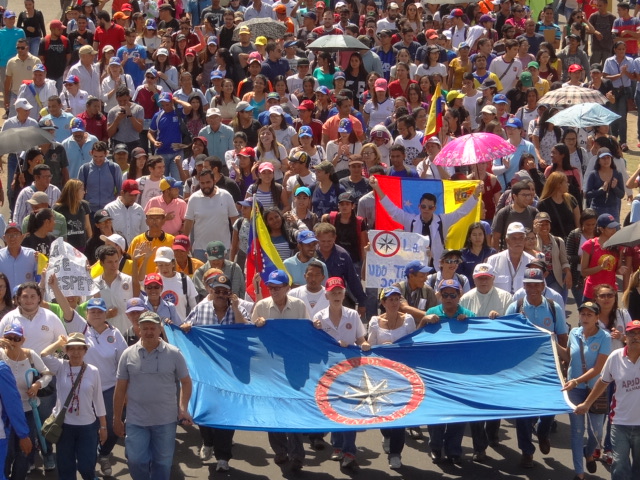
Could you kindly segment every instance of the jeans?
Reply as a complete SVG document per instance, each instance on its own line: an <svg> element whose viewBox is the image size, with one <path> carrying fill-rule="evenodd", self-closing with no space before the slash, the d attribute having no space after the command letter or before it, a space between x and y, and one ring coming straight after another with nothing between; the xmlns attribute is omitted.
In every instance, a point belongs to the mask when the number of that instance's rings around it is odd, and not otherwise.
<svg viewBox="0 0 640 480"><path fill-rule="evenodd" d="M384 438L390 440L389 449L389 457L394 456L400 456L403 450L405 443L405 428L388 428L386 429L381 429L381 432Z"/></svg>
<svg viewBox="0 0 640 480"><path fill-rule="evenodd" d="M640 426L633 426L617 425L613 424L611 430L611 435L613 447L613 462L611 480L627 480L640 478Z"/></svg>
<svg viewBox="0 0 640 480"><path fill-rule="evenodd" d="M447 457L460 456L462 455L462 449L461 445L465 430L466 423L462 422L463 423L452 423L436 425L429 425L428 429L430 437L429 446L432 451L436 450L444 453Z"/></svg>
<svg viewBox="0 0 640 480"><path fill-rule="evenodd" d="M179 171L177 166L175 163L174 158L178 155L182 155L182 151L178 151L174 153L164 154L159 155L164 159L165 163L165 176L170 176L178 180L180 179Z"/></svg>
<svg viewBox="0 0 640 480"><path fill-rule="evenodd" d="M491 442L499 442L499 436L500 420L489 420L485 421L469 422L471 431L473 448L474 452L481 452L487 449L490 443Z"/></svg>
<svg viewBox="0 0 640 480"><path fill-rule="evenodd" d="M31 38L27 38L27 39L29 46L29 52L33 55L37 57L38 57L38 53L41 39L41 37L29 37Z"/></svg>
<svg viewBox="0 0 640 480"><path fill-rule="evenodd" d="M516 427L518 446L524 455L533 455L535 451L535 447L532 442L532 434L533 434L535 418L528 417L516 419ZM543 437L548 437L550 433L551 428L554 418L553 414L552 416L543 416L539 417L539 423L537 429L537 434L538 438Z"/></svg>
<svg viewBox="0 0 640 480"><path fill-rule="evenodd" d="M131 476L133 480L169 480L174 456L177 421L162 425L142 426L127 424L126 429L125 445L127 461Z"/></svg>
<svg viewBox="0 0 640 480"><path fill-rule="evenodd" d="M583 285L582 281L580 284L576 284L574 280L574 284L571 289L576 305L576 306L580 306L583 302L584 283Z"/></svg>
<svg viewBox="0 0 640 480"><path fill-rule="evenodd" d="M611 131L612 135L618 137L621 144L627 144L627 100L631 93L630 87L625 87L622 94L615 94L615 102L611 108L612 111L618 114L621 118L614 121L611 125Z"/></svg>
<svg viewBox="0 0 640 480"><path fill-rule="evenodd" d="M4 439L0 439L0 459L2 459L6 457L8 444L8 441L5 437ZM6 480L6 478L4 475L4 469L0 469L0 480Z"/></svg>
<svg viewBox="0 0 640 480"><path fill-rule="evenodd" d="M599 444L602 438L602 431L605 414L598 414L588 413L584 415L577 415L571 412L569 416L571 431L571 444L573 464L575 473L579 475L584 473L584 455L591 455ZM586 399L588 395L588 390L574 388L568 392L569 399L574 405L578 405ZM587 435L587 442L585 447L584 440L585 428Z"/></svg>
<svg viewBox="0 0 640 480"><path fill-rule="evenodd" d="M378 289L374 288L366 288L365 291L367 298L365 303L366 309L366 321L369 322L372 317L378 315L379 300L378 293Z"/></svg>
<svg viewBox="0 0 640 480"><path fill-rule="evenodd" d="M635 92L634 99L635 105L639 112L640 110L640 91L636 90ZM638 140L640 143L640 125L638 125L637 130L637 134Z"/></svg>
<svg viewBox="0 0 640 480"><path fill-rule="evenodd" d="M596 46L592 44L590 61L590 65L597 64L603 65L605 61L611 54L611 50L593 48Z"/></svg>
<svg viewBox="0 0 640 480"><path fill-rule="evenodd" d="M8 447L4 469L6 477L11 480L24 480L27 475L29 464L33 463L34 453L33 449L29 455L24 455L21 450L19 444L19 439L12 429L8 443ZM28 410L25 415L29 429L29 436L35 448L37 435L33 412ZM1 454L0 458L4 458Z"/></svg>
<svg viewBox="0 0 640 480"><path fill-rule="evenodd" d="M268 432L269 443L271 447L276 455L287 455L292 459L304 460L305 454L303 443L302 435L301 433L281 432Z"/></svg>
<svg viewBox="0 0 640 480"><path fill-rule="evenodd" d="M235 430L221 429L201 426L199 427L204 446L213 447L215 457L218 461L221 460L229 461L232 457L232 447Z"/></svg>
<svg viewBox="0 0 640 480"><path fill-rule="evenodd" d="M568 297L568 289L564 286L560 286L552 272L546 280L547 287L554 290L562 296L564 304L566 305Z"/></svg>
<svg viewBox="0 0 640 480"><path fill-rule="evenodd" d="M118 441L118 437L113 430L113 422L109 419L113 419L113 402L115 387L112 387L102 392L106 411L106 417L110 421L107 421L107 431L108 433L106 442L102 445L98 444L98 454L101 456L108 456L112 451ZM96 423L96 428L99 428L99 422Z"/></svg>
<svg viewBox="0 0 640 480"><path fill-rule="evenodd" d="M345 431L343 432L331 432L331 443L334 449L341 450L343 453L348 454L355 456L357 452L356 443L356 439L357 431Z"/></svg>
<svg viewBox="0 0 640 480"><path fill-rule="evenodd" d="M58 474L59 480L76 480L78 471L83 480L95 480L95 467L97 459L98 430L95 423L86 425L74 425L64 424L63 428L63 432L57 444L56 455Z"/></svg>

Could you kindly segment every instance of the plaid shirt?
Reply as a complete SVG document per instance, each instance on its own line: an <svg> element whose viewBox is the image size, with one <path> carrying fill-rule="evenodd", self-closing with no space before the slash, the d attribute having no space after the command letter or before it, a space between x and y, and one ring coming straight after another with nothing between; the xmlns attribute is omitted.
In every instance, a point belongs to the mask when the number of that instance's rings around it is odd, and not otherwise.
<svg viewBox="0 0 640 480"><path fill-rule="evenodd" d="M212 302L209 298L205 298L190 312L185 321L185 323L190 323L193 325L228 325L236 323L233 308L229 307L224 315L221 319L217 316ZM238 309L247 322L251 319L248 313L242 306L238 306Z"/></svg>

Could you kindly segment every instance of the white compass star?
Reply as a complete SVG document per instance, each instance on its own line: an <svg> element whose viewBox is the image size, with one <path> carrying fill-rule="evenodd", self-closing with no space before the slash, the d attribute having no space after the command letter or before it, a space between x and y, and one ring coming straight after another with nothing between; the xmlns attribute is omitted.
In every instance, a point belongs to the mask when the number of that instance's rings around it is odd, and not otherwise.
<svg viewBox="0 0 640 480"><path fill-rule="evenodd" d="M360 401L353 409L355 410L368 409L371 414L375 415L380 411L382 404L389 404L393 403L388 399L388 394L396 390L389 390L387 380L383 379L377 383L373 382L369 376L366 370L363 370L363 376L358 387L350 386L351 392L345 392L344 397L350 399L359 399Z"/></svg>

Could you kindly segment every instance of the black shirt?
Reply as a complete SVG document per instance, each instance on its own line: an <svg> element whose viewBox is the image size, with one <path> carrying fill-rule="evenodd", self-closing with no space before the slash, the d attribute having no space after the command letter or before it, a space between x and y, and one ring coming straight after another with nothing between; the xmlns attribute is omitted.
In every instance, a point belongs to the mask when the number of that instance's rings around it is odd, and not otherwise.
<svg viewBox="0 0 640 480"><path fill-rule="evenodd" d="M71 52L70 65L73 65L79 61L79 55L78 51L82 46L87 45L92 45L93 43L94 34L91 31L87 30L81 35L77 30L72 32L68 36L69 39ZM86 41L83 43L78 42L79 37Z"/></svg>
<svg viewBox="0 0 640 480"><path fill-rule="evenodd" d="M47 70L46 74L47 78L53 79L57 79L63 76L67 65L67 56L70 52L70 43L67 38L66 42L63 42L62 38L55 40L51 39L48 46L48 49L45 50L46 39L44 37L40 42L38 56L44 57L44 64Z"/></svg>
<svg viewBox="0 0 640 480"><path fill-rule="evenodd" d="M262 126L258 120L252 119L252 122L249 127L245 128L240 126L234 130L235 132L242 131L247 135L248 141L247 145L255 148L258 143L258 131Z"/></svg>
<svg viewBox="0 0 640 480"><path fill-rule="evenodd" d="M43 238L31 234L27 234L23 240L21 244L24 247L32 248L34 250L47 256L49 256L50 246L55 239L54 235L48 234Z"/></svg>
<svg viewBox="0 0 640 480"><path fill-rule="evenodd" d="M358 238L356 224L356 215L353 213L349 223L345 224L341 222L339 216L336 218L335 225L337 237L336 240L336 244L344 248L349 254L354 264L355 263L361 261L360 239ZM361 231L367 231L366 219L365 221L363 218Z"/></svg>

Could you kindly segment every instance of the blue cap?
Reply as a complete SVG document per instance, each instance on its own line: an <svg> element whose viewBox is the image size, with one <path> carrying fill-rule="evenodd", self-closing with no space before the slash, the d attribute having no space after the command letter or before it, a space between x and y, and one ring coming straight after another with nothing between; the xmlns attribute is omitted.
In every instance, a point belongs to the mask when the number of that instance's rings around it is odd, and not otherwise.
<svg viewBox="0 0 640 480"><path fill-rule="evenodd" d="M353 126L351 120L348 118L344 118L340 120L338 128L338 132L341 133L351 133L353 130Z"/></svg>
<svg viewBox="0 0 640 480"><path fill-rule="evenodd" d="M309 188L305 186L300 186L302 187L298 187L295 191L294 196L298 196L300 194L305 194L309 197L311 197L311 192Z"/></svg>
<svg viewBox="0 0 640 480"><path fill-rule="evenodd" d="M523 128L523 125L520 119L516 117L510 117L506 124L505 123L505 127L511 127L521 129Z"/></svg>
<svg viewBox="0 0 640 480"><path fill-rule="evenodd" d="M210 76L210 80L219 79L225 78L224 77L221 71L217 70L213 70Z"/></svg>
<svg viewBox="0 0 640 480"><path fill-rule="evenodd" d="M382 298L386 298L394 294L396 294L401 295L401 291L396 287L392 286L385 288L382 292Z"/></svg>
<svg viewBox="0 0 640 480"><path fill-rule="evenodd" d="M158 72L154 67L150 67L152 68L147 69L145 73L145 77L147 75L151 75L155 78L157 78L158 74Z"/></svg>
<svg viewBox="0 0 640 480"><path fill-rule="evenodd" d="M46 67L42 64L38 64L34 66L32 70L34 72L46 72Z"/></svg>
<svg viewBox="0 0 640 480"><path fill-rule="evenodd" d="M544 283L544 274L542 270L538 268L526 268L524 274L523 283Z"/></svg>
<svg viewBox="0 0 640 480"><path fill-rule="evenodd" d="M284 43L284 48L295 47L297 46L297 41L291 41Z"/></svg>
<svg viewBox="0 0 640 480"><path fill-rule="evenodd" d="M289 285L289 277L286 271L280 270L275 270L270 273L266 282L267 285Z"/></svg>
<svg viewBox="0 0 640 480"><path fill-rule="evenodd" d="M298 136L301 137L308 137L313 138L313 132L311 127L307 125L302 125L298 131Z"/></svg>
<svg viewBox="0 0 640 480"><path fill-rule="evenodd" d="M91 298L87 303L87 310L92 309L98 309L105 312L107 311L107 307L105 302L104 299L100 298Z"/></svg>
<svg viewBox="0 0 640 480"><path fill-rule="evenodd" d="M408 263L405 268L405 276L408 276L409 274L424 273L430 273L433 269L422 262L417 260Z"/></svg>
<svg viewBox="0 0 640 480"><path fill-rule="evenodd" d="M333 78L334 82L336 79L342 79L346 80L346 76L344 72L340 71L336 71L334 74Z"/></svg>
<svg viewBox="0 0 640 480"><path fill-rule="evenodd" d="M171 94L172 93L164 92L160 94L158 98L158 103L171 103L173 99L173 98Z"/></svg>
<svg viewBox="0 0 640 480"><path fill-rule="evenodd" d="M70 123L71 132L73 133L80 132L85 132L86 130L84 122L79 118L73 118Z"/></svg>
<svg viewBox="0 0 640 480"><path fill-rule="evenodd" d="M440 282L438 286L438 291L441 291L446 288L450 288L455 289L459 291L461 290L461 286L457 279L445 279Z"/></svg>
<svg viewBox="0 0 640 480"><path fill-rule="evenodd" d="M207 40L207 45L213 45L211 44L218 45L218 40L215 36L211 35Z"/></svg>
<svg viewBox="0 0 640 480"><path fill-rule="evenodd" d="M248 198L237 203L239 204L239 205L248 207L252 207L253 205L253 198Z"/></svg>
<svg viewBox="0 0 640 480"><path fill-rule="evenodd" d="M297 242L300 243L307 244L311 243L316 242L318 241L316 236L314 232L309 230L303 230L298 233L297 238Z"/></svg>
<svg viewBox="0 0 640 480"><path fill-rule="evenodd" d="M493 98L492 103L497 104L495 103L499 103L508 104L508 100L505 94L495 94Z"/></svg>
<svg viewBox="0 0 640 480"><path fill-rule="evenodd" d="M130 313L134 311L138 311L142 312L147 310L146 304L138 297L134 297L127 300L126 305L125 313Z"/></svg>
<svg viewBox="0 0 640 480"><path fill-rule="evenodd" d="M458 47L458 50L465 48L470 49L470 45L466 42L464 42L464 41L460 43Z"/></svg>
<svg viewBox="0 0 640 480"><path fill-rule="evenodd" d="M109 65L121 65L121 59L115 56L109 60Z"/></svg>
<svg viewBox="0 0 640 480"><path fill-rule="evenodd" d="M317 16L315 12L311 11L307 11L301 16L313 19L314 21L317 20Z"/></svg>
<svg viewBox="0 0 640 480"><path fill-rule="evenodd" d="M3 334L3 336L10 335L12 334L18 336L23 337L24 335L24 330L21 324L17 321L13 321L5 327Z"/></svg>
<svg viewBox="0 0 640 480"><path fill-rule="evenodd" d="M615 220L615 218L610 214L606 213L600 215L597 220L597 225L601 228L620 228L620 223Z"/></svg>
<svg viewBox="0 0 640 480"><path fill-rule="evenodd" d="M157 30L157 26L155 20L151 19L148 19L146 22L146 29L151 30Z"/></svg>
<svg viewBox="0 0 640 480"><path fill-rule="evenodd" d="M15 18L16 16L15 12L14 12L10 10L6 10L3 15L4 18Z"/></svg>
<svg viewBox="0 0 640 480"><path fill-rule="evenodd" d="M320 86L314 90L317 93L321 93L326 95L330 95L330 90L325 86Z"/></svg>

